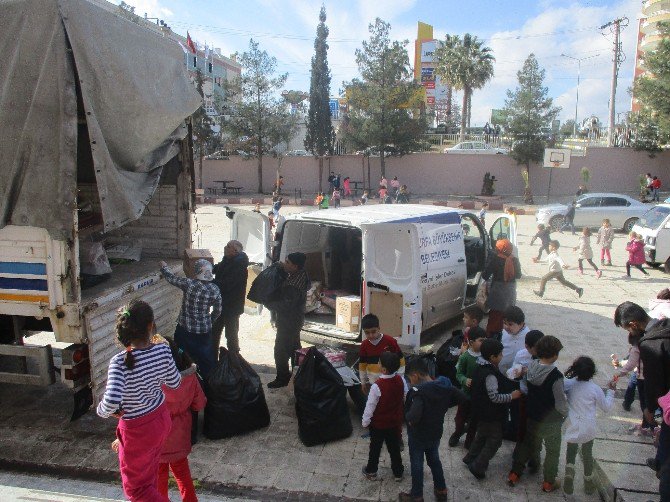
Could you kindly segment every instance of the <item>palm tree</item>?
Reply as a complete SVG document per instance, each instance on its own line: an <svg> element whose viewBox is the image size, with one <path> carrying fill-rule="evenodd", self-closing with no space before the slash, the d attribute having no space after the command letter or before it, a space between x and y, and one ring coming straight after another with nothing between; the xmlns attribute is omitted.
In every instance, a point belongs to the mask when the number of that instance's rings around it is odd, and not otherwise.
<svg viewBox="0 0 670 502"><path fill-rule="evenodd" d="M466 33L462 39L457 35L446 35L444 43L435 50L436 67L434 71L454 89L463 91L463 101L461 113L460 141L464 141L467 121L471 111L469 106L474 89L481 89L494 75L493 62L495 60L489 47L485 47L482 41L476 37Z"/></svg>

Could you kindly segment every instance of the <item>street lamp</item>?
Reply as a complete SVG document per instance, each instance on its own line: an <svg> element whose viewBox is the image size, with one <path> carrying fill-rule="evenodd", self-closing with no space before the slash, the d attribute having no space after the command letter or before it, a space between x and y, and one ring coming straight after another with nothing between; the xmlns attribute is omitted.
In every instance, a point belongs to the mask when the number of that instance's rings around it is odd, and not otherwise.
<svg viewBox="0 0 670 502"><path fill-rule="evenodd" d="M576 137L576 131L578 116L579 91L580 77L581 61L599 56L599 54L594 55L582 58L578 58L567 55L563 53L560 56L574 60L578 62L578 72L577 81L576 96L575 115L573 129L573 137Z"/></svg>

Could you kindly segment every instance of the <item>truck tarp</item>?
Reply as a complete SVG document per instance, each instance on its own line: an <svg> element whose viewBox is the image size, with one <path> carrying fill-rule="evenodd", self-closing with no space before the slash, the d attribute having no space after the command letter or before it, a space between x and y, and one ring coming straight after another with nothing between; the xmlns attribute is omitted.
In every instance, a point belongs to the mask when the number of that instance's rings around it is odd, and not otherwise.
<svg viewBox="0 0 670 502"><path fill-rule="evenodd" d="M64 240L72 238L77 186L77 108L75 77L79 80L105 231L119 227L141 215L157 187L163 165L179 152L179 142L187 133L184 120L201 105L201 99L187 75L182 51L177 43L85 0L0 0L0 18L4 27L0 32L0 137L0 228L10 224L46 228L53 239ZM73 57L68 56L68 41Z"/></svg>

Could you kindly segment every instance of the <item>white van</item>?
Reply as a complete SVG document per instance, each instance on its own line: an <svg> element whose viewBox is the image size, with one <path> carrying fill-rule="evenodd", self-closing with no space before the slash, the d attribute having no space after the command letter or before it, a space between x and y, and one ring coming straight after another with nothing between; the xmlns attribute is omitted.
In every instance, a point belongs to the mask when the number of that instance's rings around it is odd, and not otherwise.
<svg viewBox="0 0 670 502"><path fill-rule="evenodd" d="M287 216L280 241L271 242L269 222L264 214L228 207L227 214L232 220L231 238L241 241L251 262L264 267L271 263L271 247L275 245L274 256L283 261L291 252L304 252L307 256L306 268L312 281L319 281L329 289L336 289L361 298L361 316L371 312L379 315L382 331L397 338L402 347L418 352L422 332L459 314L465 308L474 304L477 289L495 239L508 238L516 245L516 232L513 220L506 216L497 218L488 233L476 215L468 211L436 206L406 204L402 205L371 205L312 211ZM308 313L301 337L305 342L347 345L360 342L360 333L337 329L334 315Z"/></svg>
<svg viewBox="0 0 670 502"><path fill-rule="evenodd" d="M647 263L654 265L670 263L670 204L664 203L655 206L651 208L641 217L633 228L633 231L641 235L645 244L645 256Z"/></svg>

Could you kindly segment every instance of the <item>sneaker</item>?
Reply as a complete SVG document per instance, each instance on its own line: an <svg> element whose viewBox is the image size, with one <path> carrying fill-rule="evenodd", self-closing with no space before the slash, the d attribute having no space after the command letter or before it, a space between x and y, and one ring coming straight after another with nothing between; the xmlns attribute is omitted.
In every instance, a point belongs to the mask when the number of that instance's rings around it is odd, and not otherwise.
<svg viewBox="0 0 670 502"><path fill-rule="evenodd" d="M564 484L563 489L564 493L568 495L572 495L574 490L574 478L571 476L565 476L564 479ZM543 491L544 489L544 484L543 486Z"/></svg>
<svg viewBox="0 0 670 502"><path fill-rule="evenodd" d="M468 469L471 473L476 479L481 480L485 478L485 472L480 471L475 468L474 466L474 462L469 464L468 465Z"/></svg>
<svg viewBox="0 0 670 502"><path fill-rule="evenodd" d="M535 290L533 290L533 293L537 296L541 298L543 297L543 293L539 291Z"/></svg>
<svg viewBox="0 0 670 502"><path fill-rule="evenodd" d="M394 478L395 482L402 482L404 478L404 474L400 474L399 476L395 475L394 474Z"/></svg>
<svg viewBox="0 0 670 502"><path fill-rule="evenodd" d="M654 471L658 471L657 462L655 457L650 457L648 458L647 458L645 463L646 465L647 466Z"/></svg>
<svg viewBox="0 0 670 502"><path fill-rule="evenodd" d="M605 261L603 260L601 260L601 266L604 266L605 265Z"/></svg>
<svg viewBox="0 0 670 502"><path fill-rule="evenodd" d="M579 288L575 291L577 292L579 298L581 298L583 294L584 291L583 288Z"/></svg>
<svg viewBox="0 0 670 502"><path fill-rule="evenodd" d="M289 382L290 381L284 381L276 379L266 385L268 386L267 387L271 389L275 389L284 387L288 386Z"/></svg>
<svg viewBox="0 0 670 502"><path fill-rule="evenodd" d="M631 276L626 274L625 273L622 277L622 279L631 279Z"/></svg>
<svg viewBox="0 0 670 502"><path fill-rule="evenodd" d="M366 466L363 466L362 469L362 473L365 477L368 480L373 481L377 479L377 473L368 473L366 469Z"/></svg>
<svg viewBox="0 0 670 502"><path fill-rule="evenodd" d="M458 445L460 440L460 436L461 435L456 432L454 432L449 438L448 443L449 447L454 447Z"/></svg>
<svg viewBox="0 0 670 502"><path fill-rule="evenodd" d="M441 502L446 502L448 499L448 490L449 489L446 488L439 490L438 489L434 489L434 493L435 495L436 501Z"/></svg>
<svg viewBox="0 0 670 502"><path fill-rule="evenodd" d="M584 476L584 490L587 495L590 495L596 492L596 488L595 484L593 480L593 475L589 477Z"/></svg>
<svg viewBox="0 0 670 502"><path fill-rule="evenodd" d="M603 271L600 270L596 271L596 276L598 279L601 278L602 274L602 272Z"/></svg>
<svg viewBox="0 0 670 502"><path fill-rule="evenodd" d="M516 486L519 483L520 479L520 475L519 475L512 471L511 470L509 474L508 473L507 484L512 487Z"/></svg>
<svg viewBox="0 0 670 502"><path fill-rule="evenodd" d="M623 402L622 404L622 408L626 411L631 411L632 405L632 403Z"/></svg>
<svg viewBox="0 0 670 502"><path fill-rule="evenodd" d="M608 266L612 266L611 260L610 262L607 262L606 265Z"/></svg>
<svg viewBox="0 0 670 502"><path fill-rule="evenodd" d="M425 499L421 496L419 497L415 497L411 495L412 494L405 492L401 492L403 493L399 493L398 500L401 502L423 502L424 500Z"/></svg>
<svg viewBox="0 0 670 502"><path fill-rule="evenodd" d="M561 486L557 479L553 483L546 481L543 482L542 487L542 491L546 493L549 493L554 491Z"/></svg>

